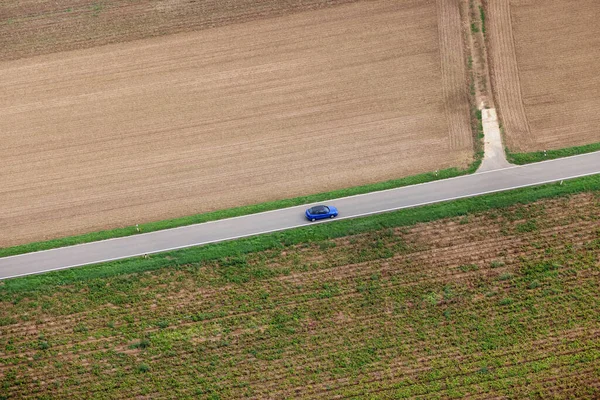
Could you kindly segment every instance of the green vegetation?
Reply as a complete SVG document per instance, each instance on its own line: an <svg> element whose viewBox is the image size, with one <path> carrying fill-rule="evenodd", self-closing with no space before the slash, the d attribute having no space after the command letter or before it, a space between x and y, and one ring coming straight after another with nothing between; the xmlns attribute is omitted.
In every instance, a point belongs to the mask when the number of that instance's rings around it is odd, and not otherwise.
<svg viewBox="0 0 600 400"><path fill-rule="evenodd" d="M90 8L92 12L92 16L97 17L103 9L104 8L102 4L100 3L95 3L91 5Z"/></svg>
<svg viewBox="0 0 600 400"><path fill-rule="evenodd" d="M326 224L315 225L274 233L154 255L144 258L140 257L101 264L8 280L0 283L1 294L27 291L42 287L110 277L126 274L157 270L161 268L195 264L230 257L235 257L225 262L223 271L230 274L243 281L247 277L236 268L236 262L244 263L243 256L251 252L279 249L287 246L305 243L321 243L331 239L373 231L400 227L447 218L464 216L492 209L499 209L516 204L527 204L543 199L566 196L582 192L600 190L600 174L557 183L549 184L536 187L520 189L442 203L349 220L342 220Z"/></svg>
<svg viewBox="0 0 600 400"><path fill-rule="evenodd" d="M482 152L475 155L475 161L465 170L452 168L384 182L289 199L282 200L200 214L174 219L142 224L138 227L134 226L109 230L47 241L33 243L0 249L0 257L2 257L55 248L132 235L189 225L261 212L343 197L406 186L464 175L475 172L481 163Z"/></svg>
<svg viewBox="0 0 600 400"><path fill-rule="evenodd" d="M592 144L567 148L556 150L551 150L526 153L511 153L508 148L505 149L508 161L514 164L520 165L554 159L588 153L598 151L600 151L600 142Z"/></svg>
<svg viewBox="0 0 600 400"><path fill-rule="evenodd" d="M479 6L480 17L481 23L481 30L484 35L486 34L486 30L485 21L486 21L485 12L484 8L481 6Z"/></svg>
<svg viewBox="0 0 600 400"><path fill-rule="evenodd" d="M478 137L479 140L483 140L484 136L483 126L482 117L482 110L478 109L477 109L476 113L477 125L477 129L476 129Z"/></svg>
<svg viewBox="0 0 600 400"><path fill-rule="evenodd" d="M600 251L600 176L483 197L347 221L341 221L270 235L102 266L113 271L89 267L6 281L0 284L0 369L0 392L9 398L82 397L112 398L161 397L221 399L252 397L294 398L394 398L421 397L595 398L600 396L597 380L600 357L600 333L598 326L600 267L597 262ZM159 269L148 265L165 262ZM520 229L531 224L537 229Z"/></svg>

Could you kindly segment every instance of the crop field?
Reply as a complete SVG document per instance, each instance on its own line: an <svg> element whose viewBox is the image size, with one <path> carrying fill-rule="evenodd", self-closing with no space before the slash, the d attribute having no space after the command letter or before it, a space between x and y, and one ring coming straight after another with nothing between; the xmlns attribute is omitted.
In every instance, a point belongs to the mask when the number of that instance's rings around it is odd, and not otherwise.
<svg viewBox="0 0 600 400"><path fill-rule="evenodd" d="M324 2L306 1L306 11L300 12L296 1L289 11L273 11L275 18L254 17L236 6L229 11L218 8L232 2L209 2L208 15L231 12L232 21L221 21L216 28L159 37L0 62L0 169L3 179L0 189L1 247L194 214L367 184L450 167L466 167L474 158L458 5L453 1L396 1L368 1L324 7ZM50 30L69 16L49 11L35 14L33 2L2 2L3 11L15 18L3 30L38 23ZM96 18L111 13L113 2L106 2ZM33 15L30 19L17 17L21 6ZM94 31L109 36L113 33L105 26ZM2 38L17 51L19 41ZM82 12L71 18L95 18ZM44 47L39 54L61 47ZM31 36L42 40L31 27Z"/></svg>
<svg viewBox="0 0 600 400"><path fill-rule="evenodd" d="M597 61L600 57L600 25L596 22L600 11L600 2L593 0L570 1L564 0L533 1L527 0L495 0L486 2L487 6L488 41L495 95L504 125L507 144L510 150L517 152L541 151L596 143L600 142L600 77Z"/></svg>
<svg viewBox="0 0 600 400"><path fill-rule="evenodd" d="M600 303L600 199L597 192L576 195L404 227L368 232L311 244L283 245L276 249L212 261L195 262L153 271L77 281L69 280L18 291L0 290L0 394L5 398L91 397L100 398L324 398L446 398L468 396L475 399L506 398L597 398L600 394L600 328L597 320Z"/></svg>
<svg viewBox="0 0 600 400"><path fill-rule="evenodd" d="M9 60L78 49L95 47L103 45L177 33L196 31L262 19L277 17L299 12L323 9L361 0L204 0L200 1L178 0L21 0L0 0L0 60Z"/></svg>

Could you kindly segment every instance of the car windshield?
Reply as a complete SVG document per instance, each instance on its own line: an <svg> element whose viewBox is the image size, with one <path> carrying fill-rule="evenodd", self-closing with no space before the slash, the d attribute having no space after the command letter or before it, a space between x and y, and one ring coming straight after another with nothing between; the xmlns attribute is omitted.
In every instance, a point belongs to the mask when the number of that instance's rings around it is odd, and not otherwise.
<svg viewBox="0 0 600 400"><path fill-rule="evenodd" d="M326 206L317 206L313 207L308 211L312 214L325 214L329 212L329 208Z"/></svg>

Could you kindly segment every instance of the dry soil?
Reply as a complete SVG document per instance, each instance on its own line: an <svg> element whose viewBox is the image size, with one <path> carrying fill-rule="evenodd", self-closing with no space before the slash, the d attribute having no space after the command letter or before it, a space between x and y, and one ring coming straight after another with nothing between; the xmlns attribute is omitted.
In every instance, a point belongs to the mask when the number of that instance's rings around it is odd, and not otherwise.
<svg viewBox="0 0 600 400"><path fill-rule="evenodd" d="M593 0L570 1L566 0L495 0L486 2L489 51L491 60L493 85L509 149L516 152L523 152L562 148L600 142L600 75L597 61L600 57L600 26L597 22L600 11L600 2Z"/></svg>
<svg viewBox="0 0 600 400"><path fill-rule="evenodd" d="M243 23L224 23L216 28L0 62L0 171L2 182L0 189L0 247L163 219L365 184L453 166L464 167L472 160L472 140L470 132L458 4L454 1L399 1L367 1L302 12L295 9L288 16L243 18L233 8L228 15L234 20L243 19ZM12 9L8 3L2 5L3 14ZM99 14L112 10L109 1Z"/></svg>

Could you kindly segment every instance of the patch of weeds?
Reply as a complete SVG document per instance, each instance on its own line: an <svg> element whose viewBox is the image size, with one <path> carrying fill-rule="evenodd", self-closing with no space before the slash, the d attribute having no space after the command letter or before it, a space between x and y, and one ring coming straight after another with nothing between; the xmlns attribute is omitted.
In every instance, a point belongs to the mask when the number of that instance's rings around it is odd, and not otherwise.
<svg viewBox="0 0 600 400"><path fill-rule="evenodd" d="M479 31L479 29L476 23L472 22L471 25L471 32L474 33L478 33Z"/></svg>
<svg viewBox="0 0 600 400"><path fill-rule="evenodd" d="M485 26L486 20L485 11L483 7L480 4L479 8L481 23L481 30L484 35L486 34L486 24Z"/></svg>
<svg viewBox="0 0 600 400"><path fill-rule="evenodd" d="M513 303L515 301L511 298L508 297L501 300L500 300L498 304L502 306L509 305Z"/></svg>
<svg viewBox="0 0 600 400"><path fill-rule="evenodd" d="M434 292L430 292L430 293L425 296L424 296L423 300L427 303L431 305L437 305L440 300L440 295Z"/></svg>
<svg viewBox="0 0 600 400"><path fill-rule="evenodd" d="M296 332L296 327L298 327L298 323L303 317L302 313L298 309L293 312L276 312L273 316L269 324L271 329L278 332L285 334L292 334Z"/></svg>
<svg viewBox="0 0 600 400"><path fill-rule="evenodd" d="M451 285L445 285L443 289L443 296L445 301L447 301L452 300L455 296L453 289Z"/></svg>
<svg viewBox="0 0 600 400"><path fill-rule="evenodd" d="M92 368L92 374L98 377L101 376L101 367L99 365L95 364Z"/></svg>
<svg viewBox="0 0 600 400"><path fill-rule="evenodd" d="M493 260L490 265L491 268L498 268L503 266L506 264L502 261L497 260Z"/></svg>
<svg viewBox="0 0 600 400"><path fill-rule="evenodd" d="M560 265L549 261L545 261L541 262L532 261L530 262L523 262L521 269L521 272L526 276L544 276L557 270L561 267Z"/></svg>
<svg viewBox="0 0 600 400"><path fill-rule="evenodd" d="M500 281L504 281L509 280L513 278L513 274L508 272L506 273L501 274L498 278Z"/></svg>
<svg viewBox="0 0 600 400"><path fill-rule="evenodd" d="M318 243L320 251L321 250L325 250L327 249L336 247L336 243L333 241L323 241Z"/></svg>
<svg viewBox="0 0 600 400"><path fill-rule="evenodd" d="M464 272L475 271L479 270L479 269L478 265L474 264L468 264L464 265L460 265L459 269Z"/></svg>
<svg viewBox="0 0 600 400"><path fill-rule="evenodd" d="M160 328L160 329L164 329L168 327L169 326L169 322L165 320L161 320L156 323L156 326Z"/></svg>
<svg viewBox="0 0 600 400"><path fill-rule="evenodd" d="M528 289L533 289L537 288L541 286L540 282L538 280L534 280L530 282L527 284Z"/></svg>
<svg viewBox="0 0 600 400"><path fill-rule="evenodd" d="M148 339L143 339L134 343L129 346L130 349L145 349L149 347L151 343L150 342Z"/></svg>
<svg viewBox="0 0 600 400"><path fill-rule="evenodd" d="M95 3L91 5L90 8L92 11L92 16L96 17L99 15L103 8L103 5L100 3Z"/></svg>
<svg viewBox="0 0 600 400"><path fill-rule="evenodd" d="M482 114L483 111L479 109L478 108L475 112L475 116L477 121L477 131L476 129L478 139L483 139L484 137L483 123Z"/></svg>
<svg viewBox="0 0 600 400"><path fill-rule="evenodd" d="M554 288L550 287L552 288L543 289L542 294L544 297L549 296L551 296L559 294L560 292L558 289Z"/></svg>
<svg viewBox="0 0 600 400"><path fill-rule="evenodd" d="M331 298L335 296L340 293L340 291L339 286L335 283L325 283L321 286L323 290L319 293L318 297L321 298Z"/></svg>
<svg viewBox="0 0 600 400"><path fill-rule="evenodd" d="M369 364L379 361L380 358L377 353L377 349L373 347L366 348L350 351L332 355L334 365L337 372L346 373L349 371L353 372L357 372Z"/></svg>
<svg viewBox="0 0 600 400"><path fill-rule="evenodd" d="M50 348L51 347L49 343L43 334L40 334L38 338L37 347L40 350L46 350Z"/></svg>
<svg viewBox="0 0 600 400"><path fill-rule="evenodd" d="M482 374L489 374L490 372L489 368L486 366L485 366L481 368L477 371L477 373Z"/></svg>
<svg viewBox="0 0 600 400"><path fill-rule="evenodd" d="M516 231L520 233L525 233L537 231L538 229L537 223L535 219L533 219L516 225Z"/></svg>
<svg viewBox="0 0 600 400"><path fill-rule="evenodd" d="M88 331L88 329L86 325L82 323L77 323L73 329L73 331L76 333L87 333Z"/></svg>
<svg viewBox="0 0 600 400"><path fill-rule="evenodd" d="M227 282L240 284L248 282L251 278L251 274L250 272L251 266L249 265L245 256L238 256L234 257L230 257L220 261L220 268L217 268L216 272Z"/></svg>
<svg viewBox="0 0 600 400"><path fill-rule="evenodd" d="M17 320L11 317L0 317L0 327L9 325L16 324L17 322Z"/></svg>
<svg viewBox="0 0 600 400"><path fill-rule="evenodd" d="M142 373L146 373L150 371L150 367L146 364L140 364L137 368L137 372Z"/></svg>
<svg viewBox="0 0 600 400"><path fill-rule="evenodd" d="M363 301L362 306L368 307L380 304L383 300L381 292L381 285L380 278L381 278L379 274L372 274L370 279L364 280L358 280L356 285L357 291L363 295Z"/></svg>

